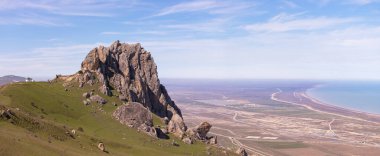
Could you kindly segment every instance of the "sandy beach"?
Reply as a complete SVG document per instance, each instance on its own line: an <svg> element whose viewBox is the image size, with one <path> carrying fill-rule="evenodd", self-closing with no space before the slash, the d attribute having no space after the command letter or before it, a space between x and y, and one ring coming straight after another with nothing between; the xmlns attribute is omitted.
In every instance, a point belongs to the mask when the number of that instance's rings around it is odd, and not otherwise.
<svg viewBox="0 0 380 156"><path fill-rule="evenodd" d="M380 115L351 109L341 107L330 104L325 103L307 94L307 91L297 92L293 92L293 96L295 100L296 99L295 95L299 95L303 99L298 99L298 101L283 99L277 95L284 93L281 89L278 89L278 92L276 92L271 95L271 99L275 101L291 104L296 105L302 106L310 110L318 112L323 113L339 116L352 119L370 122L380 123Z"/></svg>

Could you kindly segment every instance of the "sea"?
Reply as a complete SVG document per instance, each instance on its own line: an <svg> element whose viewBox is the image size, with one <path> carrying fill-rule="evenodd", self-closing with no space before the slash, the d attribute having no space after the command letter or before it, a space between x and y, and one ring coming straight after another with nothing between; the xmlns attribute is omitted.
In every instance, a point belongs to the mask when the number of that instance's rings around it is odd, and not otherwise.
<svg viewBox="0 0 380 156"><path fill-rule="evenodd" d="M380 81L343 81L345 82L337 81L330 82L324 82L319 84L314 87L307 90L307 94L312 97L315 98L324 103L341 107L363 112L371 113L376 114L380 114Z"/></svg>

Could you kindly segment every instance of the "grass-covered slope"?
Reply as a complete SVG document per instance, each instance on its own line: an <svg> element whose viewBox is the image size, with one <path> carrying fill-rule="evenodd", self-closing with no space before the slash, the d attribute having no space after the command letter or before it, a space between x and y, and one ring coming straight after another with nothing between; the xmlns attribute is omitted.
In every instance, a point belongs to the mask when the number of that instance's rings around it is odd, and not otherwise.
<svg viewBox="0 0 380 156"><path fill-rule="evenodd" d="M119 123L111 117L112 113L117 107L112 105L113 101L119 105L122 103L115 97L107 97L97 93L108 100L108 103L102 106L96 103L86 106L82 103L83 99L82 94L93 89L97 90L97 86L78 88L77 85L64 88L61 82L48 83L46 82L36 82L32 83L17 83L1 87L0 90L0 110L10 109L14 114L10 119L0 119L0 155L89 155L142 155L146 156L153 155L163 155L167 156L174 155L225 155L223 152L216 148L200 143L189 145L183 143L175 137L165 140L161 140L155 139ZM103 142L107 152L100 151L97 147L99 142ZM76 135L70 137L70 130L76 129ZM159 126L160 119L155 117L154 124ZM180 146L172 146L173 139Z"/></svg>

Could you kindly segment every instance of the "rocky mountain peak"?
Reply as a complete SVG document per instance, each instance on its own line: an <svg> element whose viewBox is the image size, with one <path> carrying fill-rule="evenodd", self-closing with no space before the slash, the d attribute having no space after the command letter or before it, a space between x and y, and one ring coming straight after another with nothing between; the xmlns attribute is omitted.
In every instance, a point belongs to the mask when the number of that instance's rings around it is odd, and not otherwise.
<svg viewBox="0 0 380 156"><path fill-rule="evenodd" d="M157 67L150 53L143 48L140 43L134 44L121 43L116 41L108 47L100 46L91 50L81 64L81 70L76 74L75 78L79 81L80 87L87 85L92 85L99 84L100 86L99 90L104 94L110 96L118 96L122 101L129 102L136 102L140 103L147 108L153 113L163 118L167 117L170 120L168 130L173 133L181 135L186 131L186 126L183 121L181 111L171 99L165 88L160 82L157 71Z"/></svg>

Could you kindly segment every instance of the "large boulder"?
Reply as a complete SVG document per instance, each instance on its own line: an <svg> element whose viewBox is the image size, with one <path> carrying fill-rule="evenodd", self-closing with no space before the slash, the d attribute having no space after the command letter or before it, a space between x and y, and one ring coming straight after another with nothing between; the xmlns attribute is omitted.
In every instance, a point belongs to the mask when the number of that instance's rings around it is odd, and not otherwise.
<svg viewBox="0 0 380 156"><path fill-rule="evenodd" d="M180 115L176 114L174 114L168 124L168 130L171 134L172 133L176 136L182 138L185 133L185 132L187 128L183 121L182 117Z"/></svg>
<svg viewBox="0 0 380 156"><path fill-rule="evenodd" d="M187 135L192 138L198 140L208 140L207 135L207 134L210 130L212 126L212 125L207 122L203 122L197 126L193 127L194 128L189 128L186 132Z"/></svg>
<svg viewBox="0 0 380 156"><path fill-rule="evenodd" d="M104 152L106 152L104 143L100 142L97 147L98 147L98 149Z"/></svg>
<svg viewBox="0 0 380 156"><path fill-rule="evenodd" d="M217 136L213 136L208 139L209 140L208 143L212 145L218 144L217 143Z"/></svg>
<svg viewBox="0 0 380 156"><path fill-rule="evenodd" d="M235 153L239 155L240 156L248 156L248 154L244 148L240 147L239 147Z"/></svg>
<svg viewBox="0 0 380 156"><path fill-rule="evenodd" d="M167 136L166 135L162 133L160 129L157 130L153 125L153 120L151 112L140 103L134 102L120 106L114 111L113 116L115 119L121 121L119 122L130 127L135 128L139 131L147 134L150 136L155 137L164 138Z"/></svg>
<svg viewBox="0 0 380 156"><path fill-rule="evenodd" d="M107 102L107 100L106 100L100 96L98 95L94 95L90 97L90 100L94 102L96 102L100 104L106 104Z"/></svg>
<svg viewBox="0 0 380 156"><path fill-rule="evenodd" d="M90 100L86 99L88 100L83 100L83 104L87 106L88 105L90 105Z"/></svg>
<svg viewBox="0 0 380 156"><path fill-rule="evenodd" d="M130 127L137 128L141 126L143 124L148 126L151 127L153 126L153 120L151 112L141 104L136 102L133 102L128 104L119 106L114 112L113 115L113 117L121 123Z"/></svg>
<svg viewBox="0 0 380 156"><path fill-rule="evenodd" d="M193 142L190 138L186 137L181 140L187 144L192 144Z"/></svg>
<svg viewBox="0 0 380 156"><path fill-rule="evenodd" d="M85 92L85 94L84 92L82 96L85 98L89 98L91 96L89 92Z"/></svg>
<svg viewBox="0 0 380 156"><path fill-rule="evenodd" d="M1 107L0 110L0 117L4 118L5 119L11 119L13 115L14 117L15 115L10 109L6 109L5 107Z"/></svg>
<svg viewBox="0 0 380 156"><path fill-rule="evenodd" d="M149 135L150 136L154 137L158 137L158 132L157 134L156 128L152 127L154 126L149 126L148 124L145 123L141 124L138 128L137 127L138 131L143 132Z"/></svg>

